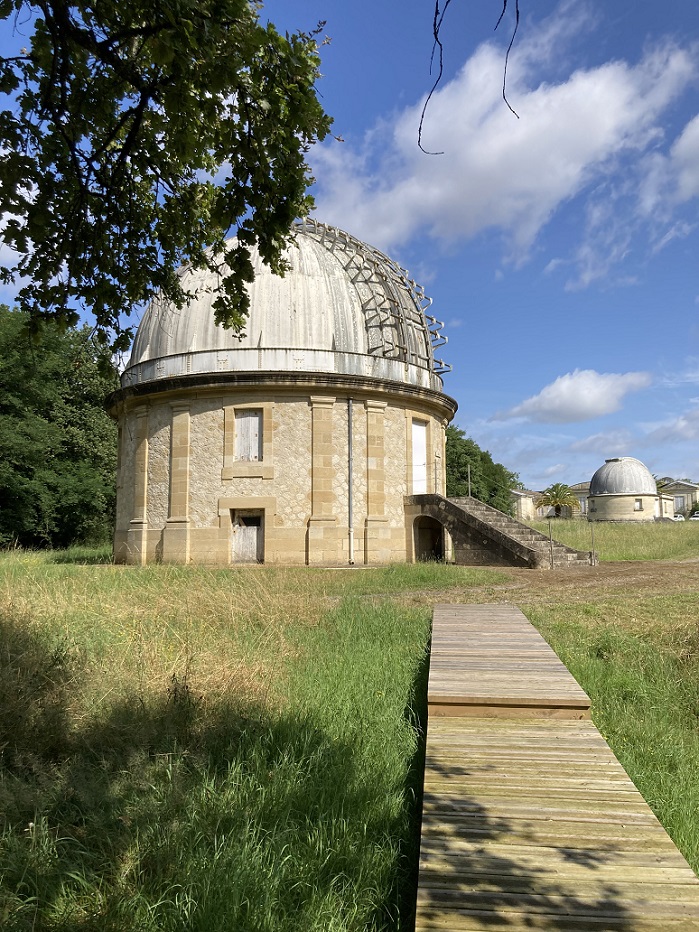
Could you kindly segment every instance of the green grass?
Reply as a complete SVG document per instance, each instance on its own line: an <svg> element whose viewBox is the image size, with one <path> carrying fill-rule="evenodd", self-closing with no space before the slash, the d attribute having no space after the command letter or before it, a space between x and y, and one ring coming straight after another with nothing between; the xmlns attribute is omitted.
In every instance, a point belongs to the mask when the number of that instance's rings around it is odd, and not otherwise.
<svg viewBox="0 0 699 932"><path fill-rule="evenodd" d="M190 567L120 567L83 557L61 560L56 554L16 553L0 555L0 702L2 706L0 788L0 925L7 930L256 930L394 930L409 928L415 882L429 607L404 605L382 594L493 584L507 578L503 572L431 565L350 572L260 569L227 571Z"/></svg>
<svg viewBox="0 0 699 932"><path fill-rule="evenodd" d="M114 566L102 552L0 553L0 928L14 932L170 932L232 930L243 932L395 932L410 928L416 875L430 614L433 602L525 597L523 588L501 591L509 571L427 564L352 570ZM694 593L645 597L617 589L566 603L552 590L546 604L519 604L546 636L593 698L595 721L695 869L699 866L699 729L699 635Z"/></svg>
<svg viewBox="0 0 699 932"><path fill-rule="evenodd" d="M592 699L593 719L679 848L695 870L699 872L699 828L696 817L699 807L699 633L696 595L679 594L620 600L524 607L527 616L535 623Z"/></svg>
<svg viewBox="0 0 699 932"><path fill-rule="evenodd" d="M555 540L579 550L588 551L594 548L602 561L673 560L699 559L699 522L663 522L643 524L595 522L591 523L581 519L557 519L551 521L551 532ZM531 526L549 536L549 521L531 522Z"/></svg>

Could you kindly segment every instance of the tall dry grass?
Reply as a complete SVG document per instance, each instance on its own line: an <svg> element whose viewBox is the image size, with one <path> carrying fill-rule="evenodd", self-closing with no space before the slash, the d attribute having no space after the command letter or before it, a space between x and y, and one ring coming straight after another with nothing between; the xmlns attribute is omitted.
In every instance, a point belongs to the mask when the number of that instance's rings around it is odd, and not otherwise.
<svg viewBox="0 0 699 932"><path fill-rule="evenodd" d="M0 703L5 713L0 731L0 813L4 813L0 845L0 925L4 928L66 931L251 929L262 931L400 929L409 921L417 845L420 736L430 609L393 601L391 594L477 585L504 578L502 573L436 565L348 571L259 568L217 570L195 567L124 567L63 554L0 554Z"/></svg>
<svg viewBox="0 0 699 932"><path fill-rule="evenodd" d="M672 560L699 559L699 522L655 522L639 524L628 523L590 522L580 519L555 519L550 522L546 521L531 522L532 527L548 536L550 530L554 539L576 549L586 551L594 549L602 561Z"/></svg>

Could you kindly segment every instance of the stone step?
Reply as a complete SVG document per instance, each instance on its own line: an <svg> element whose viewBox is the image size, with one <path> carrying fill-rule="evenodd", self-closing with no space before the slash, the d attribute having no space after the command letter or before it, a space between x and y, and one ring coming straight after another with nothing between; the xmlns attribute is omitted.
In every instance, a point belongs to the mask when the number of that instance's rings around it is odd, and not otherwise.
<svg viewBox="0 0 699 932"><path fill-rule="evenodd" d="M494 564L508 564L536 568L584 566L590 563L590 553L573 550L509 516L466 495L448 500L433 492L405 497L406 506L412 509L419 508L419 512L436 520L451 532L457 561L474 565L488 565L490 558Z"/></svg>
<svg viewBox="0 0 699 932"><path fill-rule="evenodd" d="M581 565L588 565L590 561L589 553L576 551L557 541L551 540L548 536L485 504L468 496L449 500L469 515L538 555L539 562L544 561L558 567Z"/></svg>

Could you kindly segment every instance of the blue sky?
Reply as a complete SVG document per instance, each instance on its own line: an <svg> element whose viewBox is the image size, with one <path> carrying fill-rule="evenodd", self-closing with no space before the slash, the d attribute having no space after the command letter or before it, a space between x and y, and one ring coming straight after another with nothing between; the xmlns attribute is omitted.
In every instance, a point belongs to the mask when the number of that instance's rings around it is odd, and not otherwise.
<svg viewBox="0 0 699 932"><path fill-rule="evenodd" d="M496 33L501 0L452 0L444 21L444 79L425 114L423 145L443 155L424 155L417 147L419 116L429 86L433 0L267 0L261 14L285 30L310 30L325 19L321 95L337 135L310 151L318 218L342 228L391 254L424 286L450 341L439 353L454 369L445 378L445 391L459 402L456 423L532 489L587 480L607 456L636 455L656 474L699 479L699 18L696 0L520 0L522 19L508 69L508 97L519 119L508 110L501 97L505 50L513 28L514 0Z"/></svg>
<svg viewBox="0 0 699 932"><path fill-rule="evenodd" d="M267 0L263 14L283 29L310 29L321 19L332 42L322 48L324 78L318 87L337 136L311 151L318 217L388 252L423 284L450 341L440 354L453 366L444 389L460 403L456 423L531 488L587 480L607 456L636 455L656 474L699 479L699 19L695 0L630 0L520 1L522 19L508 69L508 97L519 118L510 113L501 98L504 57L514 17L493 29L501 8L497 0L453 0L444 18L444 78L427 111L422 144L444 155L422 155L417 146L418 117L430 85L432 0Z"/></svg>

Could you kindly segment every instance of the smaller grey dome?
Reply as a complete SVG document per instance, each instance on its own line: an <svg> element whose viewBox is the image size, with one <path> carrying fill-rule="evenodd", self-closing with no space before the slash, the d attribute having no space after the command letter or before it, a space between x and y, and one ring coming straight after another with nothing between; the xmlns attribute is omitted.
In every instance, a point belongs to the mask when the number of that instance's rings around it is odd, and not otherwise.
<svg viewBox="0 0 699 932"><path fill-rule="evenodd" d="M638 459L631 457L609 458L594 474L590 483L590 495L619 495L624 494L647 495L657 495L657 488L655 480L645 465Z"/></svg>

